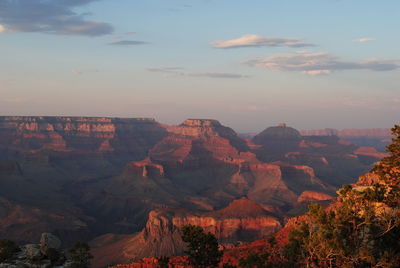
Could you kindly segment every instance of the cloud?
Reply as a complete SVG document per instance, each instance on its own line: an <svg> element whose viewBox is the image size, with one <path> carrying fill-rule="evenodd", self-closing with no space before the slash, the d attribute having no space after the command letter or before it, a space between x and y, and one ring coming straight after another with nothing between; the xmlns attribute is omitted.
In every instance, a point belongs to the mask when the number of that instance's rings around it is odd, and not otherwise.
<svg viewBox="0 0 400 268"><path fill-rule="evenodd" d="M215 48L220 48L225 49L230 48L253 47L284 47L282 46L291 47L302 47L315 46L312 44L306 43L302 41L304 39L296 38L287 38L265 37L261 36L252 34L248 35L245 35L239 38L225 41L216 41L210 44Z"/></svg>
<svg viewBox="0 0 400 268"><path fill-rule="evenodd" d="M9 32L39 32L51 34L97 36L111 34L114 30L113 26L108 23L104 22L87 20L86 17L91 13L78 14L73 9L80 6L86 5L99 0L17 0L0 0L0 23L6 27Z"/></svg>
<svg viewBox="0 0 400 268"><path fill-rule="evenodd" d="M5 27L4 26L0 24L0 33L4 32L5 31Z"/></svg>
<svg viewBox="0 0 400 268"><path fill-rule="evenodd" d="M387 60L371 59L366 61L360 62L345 61L326 52L314 53L302 51L298 51L298 52L286 54L277 54L269 57L252 59L243 63L247 65L264 68L275 71L295 71L314 76L317 75L327 75L336 71L351 70L392 71L400 68L399 60Z"/></svg>
<svg viewBox="0 0 400 268"><path fill-rule="evenodd" d="M109 43L109 45L125 46L129 46L142 45L149 44L148 42L142 41L126 40L122 40L120 41Z"/></svg>
<svg viewBox="0 0 400 268"><path fill-rule="evenodd" d="M82 75L88 73L96 73L100 71L97 69L85 69L83 70L74 70L73 69L72 74L77 75Z"/></svg>
<svg viewBox="0 0 400 268"><path fill-rule="evenodd" d="M331 74L333 72L330 70L313 70L309 71L304 71L301 73L312 76L327 75Z"/></svg>
<svg viewBox="0 0 400 268"><path fill-rule="evenodd" d="M238 79L241 78L247 78L250 76L233 73L219 72L187 72L183 69L185 68L177 67L159 67L155 68L147 68L148 71L153 72L158 72L166 74L169 77L177 77L181 76L188 77L196 77L215 78Z"/></svg>
<svg viewBox="0 0 400 268"><path fill-rule="evenodd" d="M125 33L110 35L106 37L106 38L110 40L120 39L124 38L125 35L132 35L137 33L135 32L123 32Z"/></svg>
<svg viewBox="0 0 400 268"><path fill-rule="evenodd" d="M362 38L353 40L355 42L359 42L363 43L364 42L374 41L377 39L373 38Z"/></svg>

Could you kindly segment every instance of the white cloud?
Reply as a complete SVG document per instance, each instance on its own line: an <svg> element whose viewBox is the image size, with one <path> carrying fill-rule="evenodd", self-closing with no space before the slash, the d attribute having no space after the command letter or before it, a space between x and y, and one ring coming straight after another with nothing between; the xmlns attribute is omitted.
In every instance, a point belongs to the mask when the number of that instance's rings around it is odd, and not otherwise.
<svg viewBox="0 0 400 268"><path fill-rule="evenodd" d="M355 42L359 42L363 43L364 42L374 41L377 39L373 38L362 38L353 40Z"/></svg>
<svg viewBox="0 0 400 268"><path fill-rule="evenodd" d="M301 73L312 76L327 75L331 74L333 72L330 70L313 70L309 71L304 71Z"/></svg>
<svg viewBox="0 0 400 268"><path fill-rule="evenodd" d="M239 38L225 41L216 41L211 44L214 48L220 48L224 49L229 48L252 47L264 47L262 46L273 47L283 46L290 47L300 47L313 46L313 44L303 42L303 39L297 38L287 38L267 37L251 34L245 35Z"/></svg>
<svg viewBox="0 0 400 268"><path fill-rule="evenodd" d="M345 61L336 56L334 56L326 52L315 53L303 51L298 51L298 52L286 54L277 54L269 57L252 59L243 63L250 66L254 66L264 68L275 71L296 71L308 75L328 75L335 71L350 70L361 70L384 71L388 71L400 69L399 60L387 60L371 59L366 61L360 62Z"/></svg>
<svg viewBox="0 0 400 268"><path fill-rule="evenodd" d="M169 77L177 77L181 76L190 77L197 77L216 78L225 78L234 79L243 78L247 78L250 76L239 74L234 73L218 72L188 72L183 69L185 68L177 67L159 67L155 68L147 68L148 71L153 72L158 72L166 74Z"/></svg>

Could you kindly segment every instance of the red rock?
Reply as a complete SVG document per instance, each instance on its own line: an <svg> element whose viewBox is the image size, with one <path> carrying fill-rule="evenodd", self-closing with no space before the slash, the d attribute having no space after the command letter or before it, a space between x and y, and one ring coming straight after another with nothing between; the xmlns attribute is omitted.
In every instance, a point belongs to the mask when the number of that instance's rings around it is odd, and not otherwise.
<svg viewBox="0 0 400 268"><path fill-rule="evenodd" d="M94 258L94 267L100 267L110 263L125 263L134 258L139 259L152 256L173 256L182 253L185 247L185 243L181 239L180 228L189 224L200 226L207 232L211 232L221 241L234 241L238 239L244 239L247 231L249 236L248 239L258 238L267 236L275 232L281 228L281 224L277 219L272 216L259 205L245 198L233 202L227 207L218 211L208 212L190 212L182 210L158 210L150 212L146 226L139 234L115 237L105 236L101 237L92 242Z"/></svg>
<svg viewBox="0 0 400 268"><path fill-rule="evenodd" d="M305 191L298 197L297 202L310 202L321 201L332 200L334 197L330 195L324 193L312 191Z"/></svg>

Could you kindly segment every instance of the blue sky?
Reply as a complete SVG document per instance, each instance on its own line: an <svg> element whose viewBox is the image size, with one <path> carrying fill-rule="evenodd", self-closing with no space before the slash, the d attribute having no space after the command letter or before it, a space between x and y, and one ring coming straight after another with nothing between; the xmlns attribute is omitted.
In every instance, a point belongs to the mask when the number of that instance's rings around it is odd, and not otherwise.
<svg viewBox="0 0 400 268"><path fill-rule="evenodd" d="M245 0L98 0L0 0L0 115L72 115L95 116L152 117L163 123L177 124L187 118L215 118L241 132L257 131L282 121L300 129L329 127L348 128L390 127L399 122L400 102L400 55L398 47L400 40L400 2L396 0L283 0L277 1Z"/></svg>

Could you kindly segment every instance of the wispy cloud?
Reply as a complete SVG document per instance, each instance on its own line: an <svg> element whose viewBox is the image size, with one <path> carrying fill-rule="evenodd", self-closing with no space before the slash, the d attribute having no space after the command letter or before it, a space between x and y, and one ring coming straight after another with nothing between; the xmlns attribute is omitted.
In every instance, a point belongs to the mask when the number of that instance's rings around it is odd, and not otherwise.
<svg viewBox="0 0 400 268"><path fill-rule="evenodd" d="M96 73L100 71L97 69L84 69L82 70L74 70L73 69L72 74L77 75L82 75L88 73Z"/></svg>
<svg viewBox="0 0 400 268"><path fill-rule="evenodd" d="M120 41L109 43L109 45L124 46L131 46L142 45L149 44L149 43L144 41L130 40L122 40Z"/></svg>
<svg viewBox="0 0 400 268"><path fill-rule="evenodd" d="M392 71L400 68L399 60L386 60L372 59L360 62L345 61L336 56L334 56L326 52L314 53L302 51L288 54L277 54L269 57L252 59L243 63L250 66L254 66L264 68L275 71L295 71L314 76L317 75L327 75L336 71L351 70Z"/></svg>
<svg viewBox="0 0 400 268"><path fill-rule="evenodd" d="M219 72L188 72L184 70L186 69L179 67L158 67L156 68L147 68L147 70L151 72L155 72L164 73L166 76L171 77L195 77L216 78L237 79L242 78L249 78L249 76L240 74L233 73Z"/></svg>
<svg viewBox="0 0 400 268"><path fill-rule="evenodd" d="M371 37L367 38L363 38L352 40L355 42L362 42L360 43L374 41L377 39L373 38L369 38Z"/></svg>
<svg viewBox="0 0 400 268"><path fill-rule="evenodd" d="M99 0L33 0L0 0L0 23L10 32L39 32L52 34L73 35L96 36L111 34L114 30L113 26L106 22L87 20L86 18L90 13L77 14L73 9Z"/></svg>
<svg viewBox="0 0 400 268"><path fill-rule="evenodd" d="M124 33L116 34L105 37L110 40L121 39L125 37L127 35L132 35L137 33L135 32L126 32Z"/></svg>
<svg viewBox="0 0 400 268"><path fill-rule="evenodd" d="M302 47L315 46L312 44L306 43L300 38L285 38L271 37L267 37L251 34L245 35L236 39L229 40L225 41L216 41L210 44L215 48L220 48L225 49L230 48L253 47Z"/></svg>
<svg viewBox="0 0 400 268"><path fill-rule="evenodd" d="M107 39L112 40L124 38L123 37L122 35L110 35L112 36L108 36Z"/></svg>

